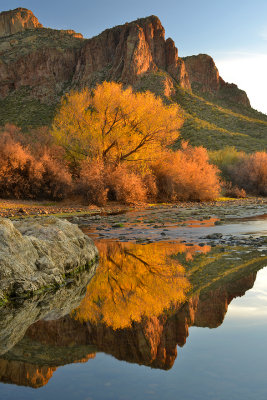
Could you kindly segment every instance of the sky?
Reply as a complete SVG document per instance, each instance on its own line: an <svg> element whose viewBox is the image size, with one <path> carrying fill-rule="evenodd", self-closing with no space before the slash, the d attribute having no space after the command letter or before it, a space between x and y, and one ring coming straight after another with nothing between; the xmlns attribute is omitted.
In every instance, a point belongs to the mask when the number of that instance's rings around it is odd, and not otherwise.
<svg viewBox="0 0 267 400"><path fill-rule="evenodd" d="M202 53L208 54L213 57L223 79L231 83L235 83L242 89L246 91L250 99L252 106L260 111L267 113L267 76L267 0L142 0L43 0L0 0L0 11L21 7L31 9L39 20L44 26L59 29L72 29L83 34L87 38L94 36L106 29L142 17L152 15L158 15L166 31L166 38L171 37L175 42L180 57Z"/></svg>

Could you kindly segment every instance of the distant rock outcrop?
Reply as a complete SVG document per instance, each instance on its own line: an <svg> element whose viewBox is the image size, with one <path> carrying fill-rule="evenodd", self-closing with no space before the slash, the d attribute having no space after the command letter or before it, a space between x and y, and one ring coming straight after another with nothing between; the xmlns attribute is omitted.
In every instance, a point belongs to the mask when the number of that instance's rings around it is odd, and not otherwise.
<svg viewBox="0 0 267 400"><path fill-rule="evenodd" d="M11 35L28 29L38 28L42 28L43 26L34 15L30 10L23 8L18 8L16 9L0 13L0 37L5 36Z"/></svg>
<svg viewBox="0 0 267 400"><path fill-rule="evenodd" d="M202 94L202 93L206 93L215 97L231 101L231 102L241 104L247 107L250 107L250 103L248 98L245 92L239 89L235 84L231 84L227 83L220 77L219 72L216 66L212 57L203 53L198 55L190 56L183 58L185 65L186 70L188 74L192 90Z"/></svg>

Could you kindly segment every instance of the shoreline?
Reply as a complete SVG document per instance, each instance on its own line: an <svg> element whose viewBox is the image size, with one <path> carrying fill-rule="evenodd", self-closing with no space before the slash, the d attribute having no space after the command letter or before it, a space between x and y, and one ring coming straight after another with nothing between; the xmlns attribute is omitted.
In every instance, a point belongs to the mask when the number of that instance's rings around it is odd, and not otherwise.
<svg viewBox="0 0 267 400"><path fill-rule="evenodd" d="M0 217L13 219L22 218L48 216L52 215L61 218L75 217L103 215L112 215L121 214L132 211L137 211L155 209L178 208L184 209L201 210L209 208L215 212L220 210L220 208L228 208L240 206L245 208L252 206L267 206L267 197L250 197L242 199L220 198L218 200L205 202L188 202L166 203L147 203L128 205L112 202L100 207L92 205L86 206L76 201L53 202L45 201L18 200L0 199Z"/></svg>

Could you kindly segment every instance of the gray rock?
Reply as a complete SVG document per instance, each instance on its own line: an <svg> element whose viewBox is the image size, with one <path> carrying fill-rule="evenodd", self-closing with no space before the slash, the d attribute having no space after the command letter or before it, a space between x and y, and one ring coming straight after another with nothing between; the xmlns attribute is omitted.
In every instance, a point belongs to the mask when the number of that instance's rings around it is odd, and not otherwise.
<svg viewBox="0 0 267 400"><path fill-rule="evenodd" d="M29 326L42 319L47 320L51 320L58 319L70 313L74 309L78 307L85 295L87 286L90 280L94 275L97 264L94 264L89 270L85 270L73 277L73 281L67 285L61 287L55 291L48 291L44 292L39 295L35 295L31 298L24 299L20 299L5 306L0 308L0 355L4 354L8 351L18 342L22 339Z"/></svg>
<svg viewBox="0 0 267 400"><path fill-rule="evenodd" d="M206 239L219 239L223 237L224 236L220 233L215 233L205 236Z"/></svg>
<svg viewBox="0 0 267 400"><path fill-rule="evenodd" d="M92 240L81 231L78 227L63 219L59 219L54 217L26 219L12 223L9 219L0 218L0 298L26 296L46 287L58 286L64 283L66 275L74 273L77 269L91 265L98 256L98 252Z"/></svg>

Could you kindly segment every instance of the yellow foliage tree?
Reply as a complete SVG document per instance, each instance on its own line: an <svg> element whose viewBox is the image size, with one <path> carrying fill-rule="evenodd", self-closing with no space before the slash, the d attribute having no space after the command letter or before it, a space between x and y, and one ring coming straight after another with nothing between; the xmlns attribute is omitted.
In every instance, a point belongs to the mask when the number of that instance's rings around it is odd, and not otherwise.
<svg viewBox="0 0 267 400"><path fill-rule="evenodd" d="M178 136L178 131L182 124L181 112L177 105L164 105L161 99L150 92L140 93L134 93L130 87L124 90L121 84L110 82L104 82L92 91L85 89L80 92L71 92L62 99L61 105L55 117L52 128L52 134L60 145L64 147L69 157L75 160L86 158L97 158L110 163L118 163L124 161L135 161L155 159L162 148L172 143Z"/></svg>
<svg viewBox="0 0 267 400"><path fill-rule="evenodd" d="M210 251L207 245L203 249L196 245L189 248L182 244L157 243L146 245L138 245L131 243L107 243L99 242L98 246L100 254L100 265L96 274L88 286L86 296L78 308L73 313L73 317L82 322L89 321L93 323L104 323L114 329L125 328L130 326L132 322L140 322L143 317L158 316L170 308L179 306L186 301L186 295L190 288L190 284L186 276L184 267L171 256L178 253L185 253L185 257L189 260L199 251L204 252Z"/></svg>

